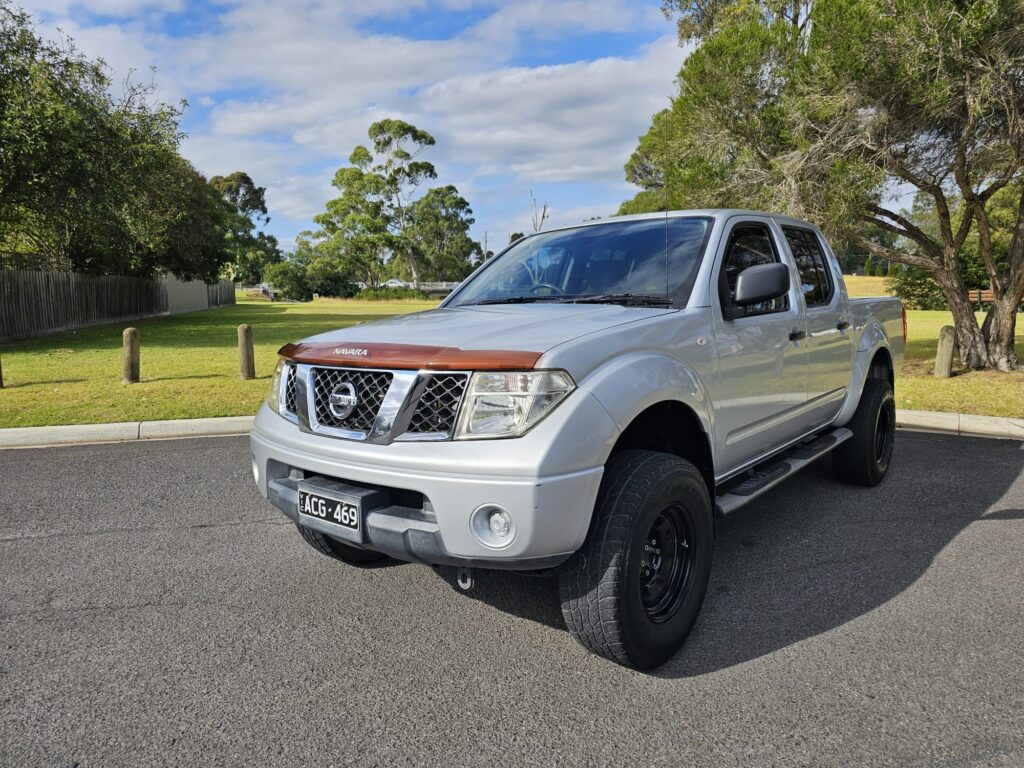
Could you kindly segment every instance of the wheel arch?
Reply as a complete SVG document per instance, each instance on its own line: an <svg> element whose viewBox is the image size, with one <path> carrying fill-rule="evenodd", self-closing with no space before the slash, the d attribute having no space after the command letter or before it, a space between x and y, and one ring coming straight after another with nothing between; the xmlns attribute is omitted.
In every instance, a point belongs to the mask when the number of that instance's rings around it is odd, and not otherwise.
<svg viewBox="0 0 1024 768"><path fill-rule="evenodd" d="M871 379L880 379L888 382L895 389L894 367L891 353L887 347L881 346L876 350L871 358L866 378Z"/></svg>
<svg viewBox="0 0 1024 768"><path fill-rule="evenodd" d="M682 401L669 399L660 401L650 405L636 415L621 432L613 447L609 457L619 451L630 449L652 450L671 454L689 461L697 467L705 481L710 497L714 498L715 478L713 455L710 439L697 414L691 407Z"/></svg>
<svg viewBox="0 0 1024 768"><path fill-rule="evenodd" d="M866 381L871 378L887 381L895 390L895 372L892 353L889 345L889 341L880 325L875 322L865 330L855 354L851 376L851 385L844 405L834 422L835 426L845 426L853 416L860 401Z"/></svg>

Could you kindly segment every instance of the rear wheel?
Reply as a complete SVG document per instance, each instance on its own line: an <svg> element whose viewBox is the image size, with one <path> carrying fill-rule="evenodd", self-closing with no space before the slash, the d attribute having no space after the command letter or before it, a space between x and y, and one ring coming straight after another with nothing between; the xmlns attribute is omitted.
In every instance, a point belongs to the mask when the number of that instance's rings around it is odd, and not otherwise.
<svg viewBox="0 0 1024 768"><path fill-rule="evenodd" d="M311 528L297 524L298 529L302 537L309 545L322 554L352 565L364 566L379 562L388 556L371 550L361 549L342 543Z"/></svg>
<svg viewBox="0 0 1024 768"><path fill-rule="evenodd" d="M867 379L857 409L847 427L853 431L853 436L833 451L833 462L837 475L846 482L866 486L878 485L885 477L891 463L895 440L896 418L894 395L889 382L879 379Z"/></svg>
<svg viewBox="0 0 1024 768"><path fill-rule="evenodd" d="M624 665L644 669L661 665L679 649L693 626L704 598L711 566L713 529L711 501L702 476L693 464L673 456L652 451L626 450L609 459L596 507L594 524L585 545L560 569L560 592L563 614L567 627L587 649Z"/></svg>

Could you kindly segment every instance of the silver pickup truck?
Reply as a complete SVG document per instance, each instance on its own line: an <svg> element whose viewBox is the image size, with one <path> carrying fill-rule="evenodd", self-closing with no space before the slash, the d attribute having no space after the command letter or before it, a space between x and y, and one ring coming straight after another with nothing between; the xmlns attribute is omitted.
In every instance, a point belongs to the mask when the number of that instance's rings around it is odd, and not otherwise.
<svg viewBox="0 0 1024 768"><path fill-rule="evenodd" d="M906 344L905 312L895 298L851 299L828 243L813 225L780 216L739 210L700 210L615 218L527 236L485 263L434 310L351 327L284 346L268 399L257 416L251 438L253 473L260 492L297 524L300 535L320 553L357 566L385 558L456 567L459 586L471 589L476 569L557 570L565 623L586 648L622 664L645 669L661 664L680 648L698 615L710 574L716 522L829 452L840 479L863 485L879 484L889 469L895 437L894 371Z"/></svg>

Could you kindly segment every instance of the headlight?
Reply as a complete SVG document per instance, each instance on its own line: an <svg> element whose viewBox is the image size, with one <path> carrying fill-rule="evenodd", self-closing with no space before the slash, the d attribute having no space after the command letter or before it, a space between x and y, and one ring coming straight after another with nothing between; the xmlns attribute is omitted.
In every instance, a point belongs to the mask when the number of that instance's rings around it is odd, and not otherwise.
<svg viewBox="0 0 1024 768"><path fill-rule="evenodd" d="M286 362L285 358L280 358L271 380L270 392L268 393L267 402L268 406L276 413L280 413L280 402L281 380Z"/></svg>
<svg viewBox="0 0 1024 768"><path fill-rule="evenodd" d="M471 378L455 435L455 439L473 439L515 437L521 436L551 412L575 387L571 377L565 371L533 371L502 373L475 373Z"/></svg>

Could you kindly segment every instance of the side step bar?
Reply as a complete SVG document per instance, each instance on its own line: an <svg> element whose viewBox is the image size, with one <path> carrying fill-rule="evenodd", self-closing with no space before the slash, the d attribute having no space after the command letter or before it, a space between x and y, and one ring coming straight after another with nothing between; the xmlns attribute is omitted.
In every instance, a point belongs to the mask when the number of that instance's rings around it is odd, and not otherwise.
<svg viewBox="0 0 1024 768"><path fill-rule="evenodd" d="M782 482L853 436L852 431L846 428L837 428L810 442L801 443L779 455L772 464L742 476L739 482L732 481L717 497L716 506L720 514L728 514L738 509Z"/></svg>

